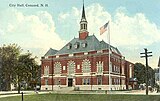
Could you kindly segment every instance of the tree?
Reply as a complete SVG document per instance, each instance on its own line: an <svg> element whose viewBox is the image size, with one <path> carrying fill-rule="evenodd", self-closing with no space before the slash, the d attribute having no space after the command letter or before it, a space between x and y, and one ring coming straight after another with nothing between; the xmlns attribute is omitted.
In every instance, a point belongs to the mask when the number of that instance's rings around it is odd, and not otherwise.
<svg viewBox="0 0 160 101"><path fill-rule="evenodd" d="M38 75L40 67L39 66L36 61L35 62L36 57L32 57L32 54L28 52L28 53L20 55L19 59L19 63L22 69L21 68L21 73L22 75L19 76L22 78L18 78L21 80L19 81L25 81L28 85L29 86L33 86L33 85L30 85L34 82L34 86L35 86L38 81ZM19 66L18 68L20 68ZM23 74L22 73L23 71Z"/></svg>
<svg viewBox="0 0 160 101"><path fill-rule="evenodd" d="M145 83L146 78L146 74L145 70L146 68L143 64L139 63L135 63L134 68L134 75L138 80L138 84L142 84ZM154 83L155 79L154 73L155 74L154 70L150 67L148 69L148 75L149 81L148 81L150 86L154 86L155 82Z"/></svg>
<svg viewBox="0 0 160 101"><path fill-rule="evenodd" d="M14 80L17 85L18 83L18 93L20 93L20 89L23 85L24 83L27 84L27 88L26 89L30 86L33 80L34 80L35 84L34 87L38 81L37 79L38 77L39 69L40 69L35 60L36 57L32 57L32 54L28 52L29 53L21 54L18 58L18 63L16 68L15 69L15 73L14 71L15 75Z"/></svg>
<svg viewBox="0 0 160 101"><path fill-rule="evenodd" d="M40 67L35 60L36 58L37 57L33 57L31 53L27 52L28 53L21 54L22 50L18 45L15 44L11 44L7 46L5 45L2 46L4 47L0 47L0 55L2 59L1 78L4 79L0 82L4 81L3 82L4 87L3 90L11 90L11 83L17 86L18 89L18 93L20 93L21 86L25 83L28 85L30 85L34 80L34 86L38 83L39 79Z"/></svg>
<svg viewBox="0 0 160 101"><path fill-rule="evenodd" d="M4 88L2 89L7 90L11 90L11 87L10 86L12 82L13 73L14 69L15 68L18 61L19 60L17 60L20 54L21 50L21 48L16 44L8 44L10 45L5 46L7 45L2 45L4 46L0 47L0 55L2 59L2 69L1 67L2 71L1 69L2 73L2 76L3 82L2 82L4 86Z"/></svg>

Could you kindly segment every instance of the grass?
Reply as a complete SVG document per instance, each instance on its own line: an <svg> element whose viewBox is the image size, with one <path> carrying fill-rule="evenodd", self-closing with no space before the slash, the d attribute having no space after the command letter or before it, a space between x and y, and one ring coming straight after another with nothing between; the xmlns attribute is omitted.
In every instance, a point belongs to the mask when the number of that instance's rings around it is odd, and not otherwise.
<svg viewBox="0 0 160 101"><path fill-rule="evenodd" d="M147 95L149 96L143 95L114 95L98 94L36 94L32 95L25 95L24 97L24 101L160 101L160 96L158 95ZM0 98L0 101L21 101L21 96L16 96L12 97Z"/></svg>

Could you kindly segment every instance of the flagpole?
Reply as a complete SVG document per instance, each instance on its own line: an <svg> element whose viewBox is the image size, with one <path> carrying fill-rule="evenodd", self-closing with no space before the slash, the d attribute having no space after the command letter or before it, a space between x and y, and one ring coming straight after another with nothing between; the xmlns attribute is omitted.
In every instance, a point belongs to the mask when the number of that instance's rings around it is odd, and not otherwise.
<svg viewBox="0 0 160 101"><path fill-rule="evenodd" d="M111 79L110 70L111 72L110 63L110 23L109 21L108 28L108 42L109 46L108 47L109 51L108 49L109 54L108 58L109 62L107 63L109 63L108 67L109 65L109 90L111 90Z"/></svg>
<svg viewBox="0 0 160 101"><path fill-rule="evenodd" d="M108 49L108 69L109 73L108 71L109 77L109 81L108 79L109 83L109 89L107 90L111 90L111 77L110 70L111 72L110 63L110 29L109 20L107 23L100 28L100 35L102 35L106 30L107 27L108 29L108 38L107 36L108 43L108 47L107 46L106 49L107 51L107 47Z"/></svg>

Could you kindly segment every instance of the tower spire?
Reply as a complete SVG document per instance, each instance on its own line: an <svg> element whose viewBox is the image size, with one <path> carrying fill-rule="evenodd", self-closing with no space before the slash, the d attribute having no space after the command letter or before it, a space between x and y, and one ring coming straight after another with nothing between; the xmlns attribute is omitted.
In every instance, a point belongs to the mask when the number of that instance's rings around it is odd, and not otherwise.
<svg viewBox="0 0 160 101"><path fill-rule="evenodd" d="M82 16L81 20L84 19L86 19L85 14L84 4L84 0L83 1L83 5Z"/></svg>
<svg viewBox="0 0 160 101"><path fill-rule="evenodd" d="M84 1L84 0L83 1L83 6L82 11L82 15L80 23L80 28L79 35L79 39L85 39L88 35L87 26L87 22L85 14Z"/></svg>

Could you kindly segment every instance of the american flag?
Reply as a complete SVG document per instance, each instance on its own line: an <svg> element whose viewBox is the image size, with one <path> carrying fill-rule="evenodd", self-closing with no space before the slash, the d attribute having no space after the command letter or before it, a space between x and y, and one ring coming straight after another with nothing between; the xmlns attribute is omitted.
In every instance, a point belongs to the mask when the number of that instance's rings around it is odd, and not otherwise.
<svg viewBox="0 0 160 101"><path fill-rule="evenodd" d="M106 30L107 32L107 27L109 23L109 20L107 23L100 28L100 35L102 35Z"/></svg>

